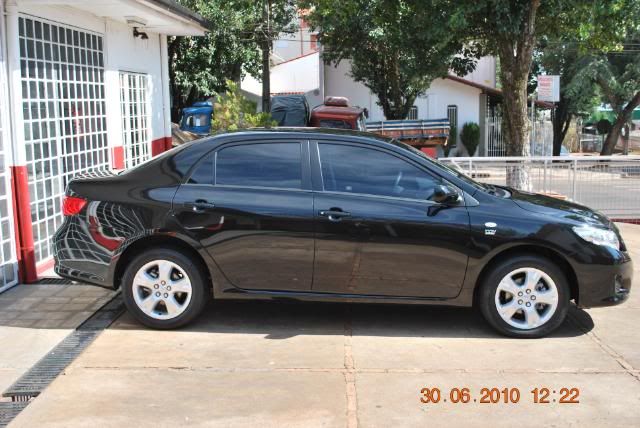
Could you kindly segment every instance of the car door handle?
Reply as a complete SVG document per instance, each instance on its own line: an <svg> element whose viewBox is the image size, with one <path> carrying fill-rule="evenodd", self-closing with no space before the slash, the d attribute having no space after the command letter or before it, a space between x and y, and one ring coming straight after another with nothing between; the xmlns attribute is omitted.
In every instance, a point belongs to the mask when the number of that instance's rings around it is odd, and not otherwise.
<svg viewBox="0 0 640 428"><path fill-rule="evenodd" d="M334 221L336 222L341 220L342 218L351 216L351 213L343 211L337 210L322 210L324 211L319 211L319 215L325 217L327 217L330 221Z"/></svg>
<svg viewBox="0 0 640 428"><path fill-rule="evenodd" d="M201 199L199 199L193 202L185 203L185 206L191 208L192 211L196 213L200 213L204 212L208 209L210 209L215 208L215 204L208 201Z"/></svg>

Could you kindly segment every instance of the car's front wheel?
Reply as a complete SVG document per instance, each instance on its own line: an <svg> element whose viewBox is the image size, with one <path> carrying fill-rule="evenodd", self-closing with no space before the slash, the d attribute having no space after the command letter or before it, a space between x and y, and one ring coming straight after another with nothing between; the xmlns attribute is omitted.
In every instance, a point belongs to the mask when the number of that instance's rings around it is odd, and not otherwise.
<svg viewBox="0 0 640 428"><path fill-rule="evenodd" d="M521 255L503 261L494 266L486 275L480 290L479 299L480 308L486 320L499 332L510 337L533 338L545 336L560 326L567 316L570 296L567 280L562 270L548 259L534 255Z"/></svg>
<svg viewBox="0 0 640 428"><path fill-rule="evenodd" d="M195 264L185 255L179 251L167 248L158 248L146 251L131 261L125 271L121 285L125 303L130 313L143 324L152 328L161 329L170 329L182 326L190 322L199 315L206 303L208 294L207 277L199 266Z"/></svg>

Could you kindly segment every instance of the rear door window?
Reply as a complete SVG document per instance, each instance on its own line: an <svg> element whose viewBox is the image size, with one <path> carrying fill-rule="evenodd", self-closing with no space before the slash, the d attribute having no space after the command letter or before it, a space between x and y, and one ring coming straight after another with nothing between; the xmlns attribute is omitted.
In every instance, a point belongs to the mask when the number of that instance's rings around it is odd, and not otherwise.
<svg viewBox="0 0 640 428"><path fill-rule="evenodd" d="M223 148L217 152L215 172L215 185L221 185L251 187L260 187L284 189L302 189L302 151L301 144L297 142L285 143L266 143L244 144Z"/></svg>
<svg viewBox="0 0 640 428"><path fill-rule="evenodd" d="M210 153L203 158L197 165L194 169L187 183L194 184L203 184L214 185L214 163L215 155L214 153Z"/></svg>

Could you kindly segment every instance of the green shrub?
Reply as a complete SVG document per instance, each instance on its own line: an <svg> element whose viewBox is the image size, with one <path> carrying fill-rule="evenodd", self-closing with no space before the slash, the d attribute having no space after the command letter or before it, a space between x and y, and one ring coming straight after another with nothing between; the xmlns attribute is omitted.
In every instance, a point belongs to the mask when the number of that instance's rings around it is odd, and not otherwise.
<svg viewBox="0 0 640 428"><path fill-rule="evenodd" d="M480 129L477 123L472 122L468 122L463 125L462 130L460 136L462 142L470 156L474 155L480 140Z"/></svg>
<svg viewBox="0 0 640 428"><path fill-rule="evenodd" d="M277 123L271 119L270 113L257 113L257 108L256 103L245 98L241 93L238 84L232 81L227 81L227 89L225 93L216 95L216 101L214 105L214 112L211 130L212 133L216 133L248 128L255 127L268 127L275 126Z"/></svg>

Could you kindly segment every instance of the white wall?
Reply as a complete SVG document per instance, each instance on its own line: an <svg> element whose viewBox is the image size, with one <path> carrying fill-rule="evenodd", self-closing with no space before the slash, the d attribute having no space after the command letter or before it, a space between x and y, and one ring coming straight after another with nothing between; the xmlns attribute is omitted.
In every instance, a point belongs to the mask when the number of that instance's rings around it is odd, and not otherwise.
<svg viewBox="0 0 640 428"><path fill-rule="evenodd" d="M475 69L472 73L467 74L464 78L480 84L492 87L495 87L496 83L496 58L492 56L487 56L480 58Z"/></svg>
<svg viewBox="0 0 640 428"><path fill-rule="evenodd" d="M459 129L465 122L474 122L479 123L479 97L482 90L447 79L436 79L427 92L427 96L433 101L430 104L429 119L447 118L447 105L458 105L458 125Z"/></svg>
<svg viewBox="0 0 640 428"><path fill-rule="evenodd" d="M480 90L448 79L436 79L431 85L426 94L418 98L415 103L418 108L418 119L441 119L447 117L447 105L458 105L458 123L462 124L468 121L479 122L479 100ZM336 67L329 65L324 65L325 81L325 96L345 96L349 99L351 104L369 109L369 121L386 120L381 107L376 104L377 98L362 83L356 82L349 76L350 66L348 61L343 61Z"/></svg>
<svg viewBox="0 0 640 428"><path fill-rule="evenodd" d="M152 119L151 140L169 136L165 134L162 83L162 72L160 48L160 39L158 34L149 32L147 41L133 37L132 29L126 25L107 19L105 41L106 61L107 107L107 111L112 113L107 119L108 128L112 126L114 121L109 122L109 117L120 118L120 94L118 90L110 91L110 88L119 88L119 71L144 73L149 75ZM113 132L117 130L114 125ZM119 125L117 129L120 133Z"/></svg>
<svg viewBox="0 0 640 428"><path fill-rule="evenodd" d="M294 60L282 63L271 67L271 80L270 85L271 93L285 93L290 92L306 94L310 107L321 104L323 99L321 76L322 72L319 53L315 52ZM241 82L241 89L260 97L262 93L262 86L261 82L249 75L246 75Z"/></svg>
<svg viewBox="0 0 640 428"><path fill-rule="evenodd" d="M369 121L377 121L385 119L382 110L376 103L377 97L373 96L368 88L359 82L355 82L349 75L350 71L350 62L345 60L340 62L337 66L326 64L324 66L324 88L325 96L343 96L348 98L351 105L369 109Z"/></svg>
<svg viewBox="0 0 640 428"><path fill-rule="evenodd" d="M299 30L291 34L280 34L277 40L274 41L273 53L271 58L274 64L278 64L307 54L318 50L316 49L312 49L311 39L313 34L303 20L299 20Z"/></svg>
<svg viewBox="0 0 640 428"><path fill-rule="evenodd" d="M274 66L271 71L271 93L288 92L307 92L319 88L319 82L320 54L316 52L307 55L303 57Z"/></svg>

